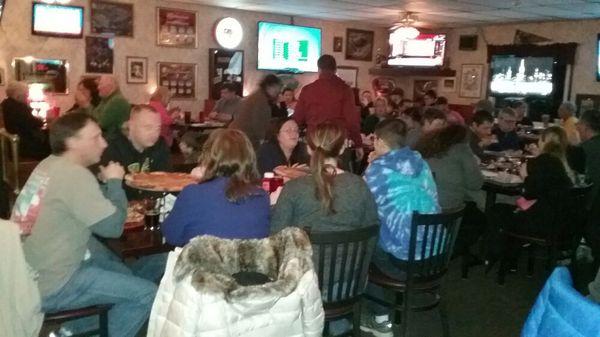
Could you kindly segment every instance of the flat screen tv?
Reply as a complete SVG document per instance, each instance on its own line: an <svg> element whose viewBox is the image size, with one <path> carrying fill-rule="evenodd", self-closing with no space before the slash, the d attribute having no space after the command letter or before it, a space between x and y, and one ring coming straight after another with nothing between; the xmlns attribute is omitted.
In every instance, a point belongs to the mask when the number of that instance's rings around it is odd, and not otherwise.
<svg viewBox="0 0 600 337"><path fill-rule="evenodd" d="M312 27L308 27L266 22L258 22L258 64L257 68L260 70L273 70L297 73L318 71L317 64L318 59L321 55L321 29Z"/></svg>
<svg viewBox="0 0 600 337"><path fill-rule="evenodd" d="M32 35L38 35L74 38L81 38L83 34L84 8L79 6L54 5L34 2L32 6Z"/></svg>
<svg viewBox="0 0 600 337"><path fill-rule="evenodd" d="M512 55L494 55L491 60L490 91L494 94L507 94L523 96L530 95L534 95L547 96L552 94L554 88L553 79L553 73L554 57L516 57Z"/></svg>
<svg viewBox="0 0 600 337"><path fill-rule="evenodd" d="M413 39L399 39L391 44L391 53L387 65L394 66L431 67L442 66L444 61L446 38L446 34L421 34Z"/></svg>

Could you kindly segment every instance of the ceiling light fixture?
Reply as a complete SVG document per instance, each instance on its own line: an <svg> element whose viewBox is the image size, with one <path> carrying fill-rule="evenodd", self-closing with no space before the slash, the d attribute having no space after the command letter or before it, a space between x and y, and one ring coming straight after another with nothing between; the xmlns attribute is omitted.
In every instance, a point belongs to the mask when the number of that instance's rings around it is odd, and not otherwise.
<svg viewBox="0 0 600 337"><path fill-rule="evenodd" d="M395 23L390 29L391 31L389 39L390 44L398 43L399 41L403 41L407 40L414 39L419 36L420 33L418 29L413 26L418 19L414 13L410 12L401 12L399 21Z"/></svg>

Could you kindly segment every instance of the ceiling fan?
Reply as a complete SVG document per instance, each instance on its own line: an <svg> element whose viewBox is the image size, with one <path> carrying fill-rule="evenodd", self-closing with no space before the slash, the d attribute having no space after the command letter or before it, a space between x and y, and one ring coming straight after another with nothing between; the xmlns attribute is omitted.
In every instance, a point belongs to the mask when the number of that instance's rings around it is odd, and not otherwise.
<svg viewBox="0 0 600 337"><path fill-rule="evenodd" d="M411 27L418 21L418 17L414 12L406 11L402 11L404 12L400 12L398 21L393 23L393 26L388 29L392 31L393 31L401 27Z"/></svg>

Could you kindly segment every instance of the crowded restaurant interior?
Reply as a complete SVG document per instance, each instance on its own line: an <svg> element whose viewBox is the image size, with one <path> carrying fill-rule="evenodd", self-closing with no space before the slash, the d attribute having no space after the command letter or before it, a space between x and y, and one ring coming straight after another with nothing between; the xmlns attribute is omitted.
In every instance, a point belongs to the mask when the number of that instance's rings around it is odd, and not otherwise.
<svg viewBox="0 0 600 337"><path fill-rule="evenodd" d="M0 337L191 337L446 336L600 337L600 3L596 0L289 0L0 0Z"/></svg>

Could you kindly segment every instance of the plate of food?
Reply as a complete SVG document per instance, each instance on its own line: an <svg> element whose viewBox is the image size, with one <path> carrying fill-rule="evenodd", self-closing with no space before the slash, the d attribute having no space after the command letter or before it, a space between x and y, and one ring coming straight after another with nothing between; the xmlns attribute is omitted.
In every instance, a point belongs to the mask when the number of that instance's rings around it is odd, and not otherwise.
<svg viewBox="0 0 600 337"><path fill-rule="evenodd" d="M129 174L125 176L125 183L130 187L142 190L160 192L180 192L185 187L191 184L194 184L198 182L197 178L187 173L157 171L156 172Z"/></svg>
<svg viewBox="0 0 600 337"><path fill-rule="evenodd" d="M132 201L128 203L127 213L127 217L124 226L124 231L131 231L139 229L144 226L145 207L142 201Z"/></svg>

